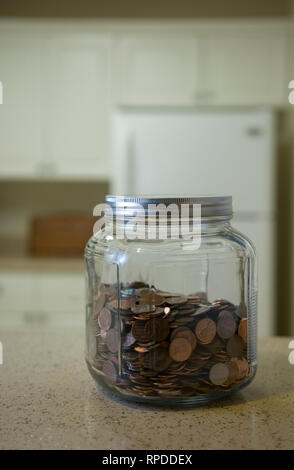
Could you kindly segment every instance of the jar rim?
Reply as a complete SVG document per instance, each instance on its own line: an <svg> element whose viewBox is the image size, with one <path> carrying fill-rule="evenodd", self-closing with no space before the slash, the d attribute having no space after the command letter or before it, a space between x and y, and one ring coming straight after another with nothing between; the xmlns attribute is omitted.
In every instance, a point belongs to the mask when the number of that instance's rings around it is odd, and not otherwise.
<svg viewBox="0 0 294 470"><path fill-rule="evenodd" d="M228 219L232 218L233 213L232 206L232 196L195 196L173 195L107 195L104 200L111 208L114 216L117 216L126 214L130 215L130 212L137 210L138 206L141 206L145 211L150 209L150 205L158 206L160 204L167 206L173 204L179 207L183 205L188 205L192 215L193 205L201 205L201 217L205 218L210 217L224 217ZM158 208L154 208L153 211L158 213Z"/></svg>

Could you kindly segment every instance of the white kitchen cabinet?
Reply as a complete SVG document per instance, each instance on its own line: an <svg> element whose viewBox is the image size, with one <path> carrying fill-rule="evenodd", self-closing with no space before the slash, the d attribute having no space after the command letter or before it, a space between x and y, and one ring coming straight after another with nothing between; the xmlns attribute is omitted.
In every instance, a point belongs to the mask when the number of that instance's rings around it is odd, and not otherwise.
<svg viewBox="0 0 294 470"><path fill-rule="evenodd" d="M46 65L48 74L46 83L47 95L46 110L47 145L44 149L46 161L53 176L69 178L87 178L102 179L108 177L109 133L110 93L110 43L108 37L103 35L77 32L64 34L58 33L49 37L45 51L48 61Z"/></svg>
<svg viewBox="0 0 294 470"><path fill-rule="evenodd" d="M190 106L201 105L285 105L286 88L285 79L286 64L285 59L285 33L268 31L264 27L258 32L243 28L228 31L204 33L196 28L194 33L162 33L161 35L148 33L126 36L121 42L118 64L119 76L118 89L119 103L126 105L186 105Z"/></svg>
<svg viewBox="0 0 294 470"><path fill-rule="evenodd" d="M32 271L22 270L18 271L4 270L0 270L0 331L4 326L11 328L18 327L22 328L26 327L41 326L48 327L53 326L76 325L83 326L85 315L85 285L84 274L79 272L60 272Z"/></svg>
<svg viewBox="0 0 294 470"><path fill-rule="evenodd" d="M4 103L0 107L0 178L13 178L83 180L107 180L111 175L109 164L111 141L111 111L118 106L229 106L283 106L287 105L288 86L285 80L287 24L282 22L275 24L265 22L245 23L209 23L197 22L188 24L167 22L163 25L145 23L142 27L136 22L115 24L111 23L91 23L24 21L13 22L3 19L0 23L0 80L3 84Z"/></svg>
<svg viewBox="0 0 294 470"><path fill-rule="evenodd" d="M189 105L194 99L198 84L198 48L197 37L193 34L155 34L151 32L143 35L139 33L122 38L120 43L118 76L119 98L119 103L129 105Z"/></svg>
<svg viewBox="0 0 294 470"><path fill-rule="evenodd" d="M53 272L55 273L44 272L40 274L40 286L41 296L40 309L46 312L79 313L82 319L84 318L85 300L85 279L83 273L61 273Z"/></svg>
<svg viewBox="0 0 294 470"><path fill-rule="evenodd" d="M35 304L40 300L38 295L39 291L38 286L34 281L34 280L38 281L31 272L16 272L7 270L9 271L0 271L0 305L1 317L4 310L27 310L31 308L33 299L35 299Z"/></svg>
<svg viewBox="0 0 294 470"><path fill-rule="evenodd" d="M211 38L207 38L206 49L206 70L208 93L207 97L213 103L220 105L280 105L285 102L287 91L285 76L286 65L285 58L285 38L284 34L270 33L263 32L247 34L240 32L225 34Z"/></svg>
<svg viewBox="0 0 294 470"><path fill-rule="evenodd" d="M0 107L0 177L14 178L18 177L38 179L84 179L105 180L108 176L110 96L110 43L108 35L97 32L91 34L84 30L69 29L64 33L61 28L39 29L36 24L32 27L24 25L11 25L4 23L0 23L0 79L3 85L4 102Z"/></svg>
<svg viewBox="0 0 294 470"><path fill-rule="evenodd" d="M0 25L0 79L3 85L3 103L0 107L0 173L1 177L11 176L18 177L30 176L35 173L41 154L41 42L39 34L15 29L10 30L7 26Z"/></svg>

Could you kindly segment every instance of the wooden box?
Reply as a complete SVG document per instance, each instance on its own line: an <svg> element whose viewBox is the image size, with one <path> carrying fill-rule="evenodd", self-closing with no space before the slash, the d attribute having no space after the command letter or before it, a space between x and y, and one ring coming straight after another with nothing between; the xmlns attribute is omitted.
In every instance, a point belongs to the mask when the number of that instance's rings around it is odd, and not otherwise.
<svg viewBox="0 0 294 470"><path fill-rule="evenodd" d="M45 216L37 217L33 220L32 225L30 245L32 254L37 256L52 257L59 257L82 256L84 251L85 245L88 240L93 234L94 223L98 219L92 216L82 215L63 214L61 215Z"/></svg>

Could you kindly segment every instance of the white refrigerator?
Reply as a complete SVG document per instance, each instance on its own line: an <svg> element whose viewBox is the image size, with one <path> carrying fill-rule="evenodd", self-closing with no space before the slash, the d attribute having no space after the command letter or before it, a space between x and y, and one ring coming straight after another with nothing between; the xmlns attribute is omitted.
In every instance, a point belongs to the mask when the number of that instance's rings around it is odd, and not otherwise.
<svg viewBox="0 0 294 470"><path fill-rule="evenodd" d="M113 194L149 194L232 195L234 214L232 225L248 236L255 243L258 259L258 332L260 336L274 334L275 316L275 183L274 179L275 167L276 126L274 112L265 109L223 110L202 110L184 109L180 110L146 109L122 109L115 113L113 122L112 175L111 190Z"/></svg>

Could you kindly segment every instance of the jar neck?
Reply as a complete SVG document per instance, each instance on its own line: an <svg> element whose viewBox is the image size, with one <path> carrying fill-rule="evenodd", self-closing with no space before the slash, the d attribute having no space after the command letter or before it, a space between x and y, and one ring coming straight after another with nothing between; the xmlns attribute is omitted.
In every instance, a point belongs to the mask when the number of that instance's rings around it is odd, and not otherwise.
<svg viewBox="0 0 294 470"><path fill-rule="evenodd" d="M221 232L224 230L229 229L231 226L231 218L227 218L225 219L219 220L213 219L215 220L206 220L202 222L201 227L201 232L208 235L216 233Z"/></svg>

